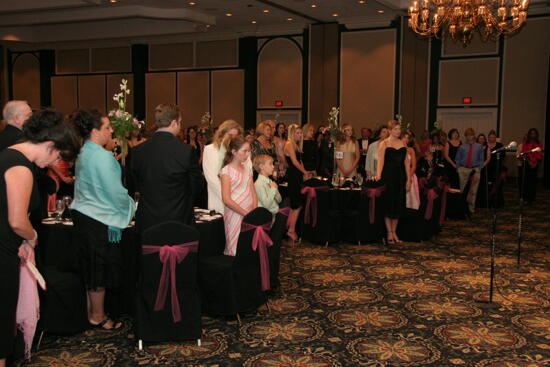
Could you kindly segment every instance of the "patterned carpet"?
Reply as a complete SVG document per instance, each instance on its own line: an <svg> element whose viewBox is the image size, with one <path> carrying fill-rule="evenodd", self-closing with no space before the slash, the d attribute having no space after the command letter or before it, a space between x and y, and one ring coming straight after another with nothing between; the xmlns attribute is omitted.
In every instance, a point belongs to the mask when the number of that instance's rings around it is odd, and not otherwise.
<svg viewBox="0 0 550 367"><path fill-rule="evenodd" d="M476 301L488 298L490 218L486 210L479 210L472 221L447 222L441 234L429 242L407 243L386 247L376 244L363 245L339 244L328 248L309 245L285 249L281 271L282 289L271 301L271 313L265 309L244 318L242 327L234 320L204 318L204 334L201 348L192 342L148 346L141 352L136 349L130 320L126 320L125 328L117 332L90 331L71 337L46 337L40 350L26 366L77 367L120 366L215 366L278 367L389 366L541 367L550 365L550 230L550 191L540 190L535 206L525 208L524 225L525 240L522 262L523 273L516 273L516 252L517 210L514 193L510 191L508 205L499 211L498 221L495 300L498 307L488 308Z"/></svg>

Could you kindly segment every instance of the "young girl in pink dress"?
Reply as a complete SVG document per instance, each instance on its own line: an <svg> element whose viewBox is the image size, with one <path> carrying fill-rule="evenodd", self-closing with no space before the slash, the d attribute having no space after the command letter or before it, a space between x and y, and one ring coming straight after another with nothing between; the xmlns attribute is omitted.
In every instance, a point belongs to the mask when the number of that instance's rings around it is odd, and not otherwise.
<svg viewBox="0 0 550 367"><path fill-rule="evenodd" d="M224 142L226 149L226 153L220 174L222 200L225 206L224 215L224 222L226 242L224 255L235 256L242 222L244 216L257 207L257 197L254 187L252 171L245 163L248 159L250 155L250 144L241 136L229 136Z"/></svg>

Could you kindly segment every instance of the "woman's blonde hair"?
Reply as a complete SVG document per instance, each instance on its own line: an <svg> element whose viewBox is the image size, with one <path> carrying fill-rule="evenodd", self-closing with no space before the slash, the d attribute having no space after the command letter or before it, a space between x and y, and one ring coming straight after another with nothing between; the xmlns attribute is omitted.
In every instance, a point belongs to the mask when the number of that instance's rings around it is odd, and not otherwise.
<svg viewBox="0 0 550 367"><path fill-rule="evenodd" d="M344 143L345 141L345 135L343 132L343 131L346 127L350 127L352 132L351 138L350 140L354 142L356 140L355 136L355 132L353 127L351 124L347 123L346 123L341 126L342 133L339 138L339 143Z"/></svg>
<svg viewBox="0 0 550 367"><path fill-rule="evenodd" d="M265 128L269 126L267 122L261 122L259 123L258 123L255 130L255 135L257 139L259 136L264 135Z"/></svg>
<svg viewBox="0 0 550 367"><path fill-rule="evenodd" d="M311 138L314 138L315 134L315 127L312 123L308 123L302 126L304 140L307 135L308 131L311 130L313 131L313 137Z"/></svg>
<svg viewBox="0 0 550 367"><path fill-rule="evenodd" d="M303 146L303 135L302 133L302 137L298 143L294 140L294 135L297 130L303 130L301 126L297 124L292 124L288 127L287 140L287 141L292 143L293 144L296 151L302 152Z"/></svg>
<svg viewBox="0 0 550 367"><path fill-rule="evenodd" d="M214 135L213 140L213 144L217 147L219 148L221 146L223 138L227 133L228 132L233 129L237 129L238 131L238 135L243 135L243 130L241 126L234 120L226 120L219 126Z"/></svg>

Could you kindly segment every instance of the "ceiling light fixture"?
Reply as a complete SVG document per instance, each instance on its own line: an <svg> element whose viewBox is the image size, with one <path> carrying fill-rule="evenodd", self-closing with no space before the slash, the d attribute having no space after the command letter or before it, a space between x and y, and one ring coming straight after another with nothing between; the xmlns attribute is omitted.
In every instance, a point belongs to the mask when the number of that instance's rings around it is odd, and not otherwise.
<svg viewBox="0 0 550 367"><path fill-rule="evenodd" d="M231 13L228 13L224 14L228 17L230 17L234 15Z"/></svg>
<svg viewBox="0 0 550 367"><path fill-rule="evenodd" d="M384 10L378 10L377 12L380 14L384 14Z"/></svg>
<svg viewBox="0 0 550 367"><path fill-rule="evenodd" d="M257 21L256 20L252 20L251 23L253 24L257 24Z"/></svg>
<svg viewBox="0 0 550 367"><path fill-rule="evenodd" d="M192 1L191 1L187 4L191 6L197 5L196 4L196 2Z"/></svg>
<svg viewBox="0 0 550 367"><path fill-rule="evenodd" d="M109 0L110 3L115 3L119 0Z"/></svg>
<svg viewBox="0 0 550 367"><path fill-rule="evenodd" d="M315 8L318 6L315 4L311 4L311 6L310 4L311 8Z"/></svg>
<svg viewBox="0 0 550 367"><path fill-rule="evenodd" d="M286 18L287 21L293 21L293 18L289 17L290 18Z"/></svg>
<svg viewBox="0 0 550 367"><path fill-rule="evenodd" d="M366 4L366 0L358 0L358 3L361 4Z"/></svg>
<svg viewBox="0 0 550 367"><path fill-rule="evenodd" d="M262 10L263 13L267 13L271 12L267 9Z"/></svg>
<svg viewBox="0 0 550 367"><path fill-rule="evenodd" d="M333 17L337 17L340 15L337 13L333 13L332 15Z"/></svg>

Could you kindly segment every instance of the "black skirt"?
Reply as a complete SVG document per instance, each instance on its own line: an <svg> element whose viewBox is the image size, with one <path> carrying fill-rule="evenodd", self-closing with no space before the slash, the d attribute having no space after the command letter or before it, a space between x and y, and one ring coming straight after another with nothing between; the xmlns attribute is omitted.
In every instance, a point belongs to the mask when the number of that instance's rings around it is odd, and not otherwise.
<svg viewBox="0 0 550 367"><path fill-rule="evenodd" d="M18 256L13 254L7 255L0 251L0 300L0 359L5 358L12 354L16 333L16 311L18 300L19 288L20 261Z"/></svg>
<svg viewBox="0 0 550 367"><path fill-rule="evenodd" d="M105 288L116 288L120 286L121 282L121 257L120 244L112 243L108 242L108 226L94 219L73 209L72 215L75 231L75 239L79 247L79 257L80 267L87 290L95 290Z"/></svg>

